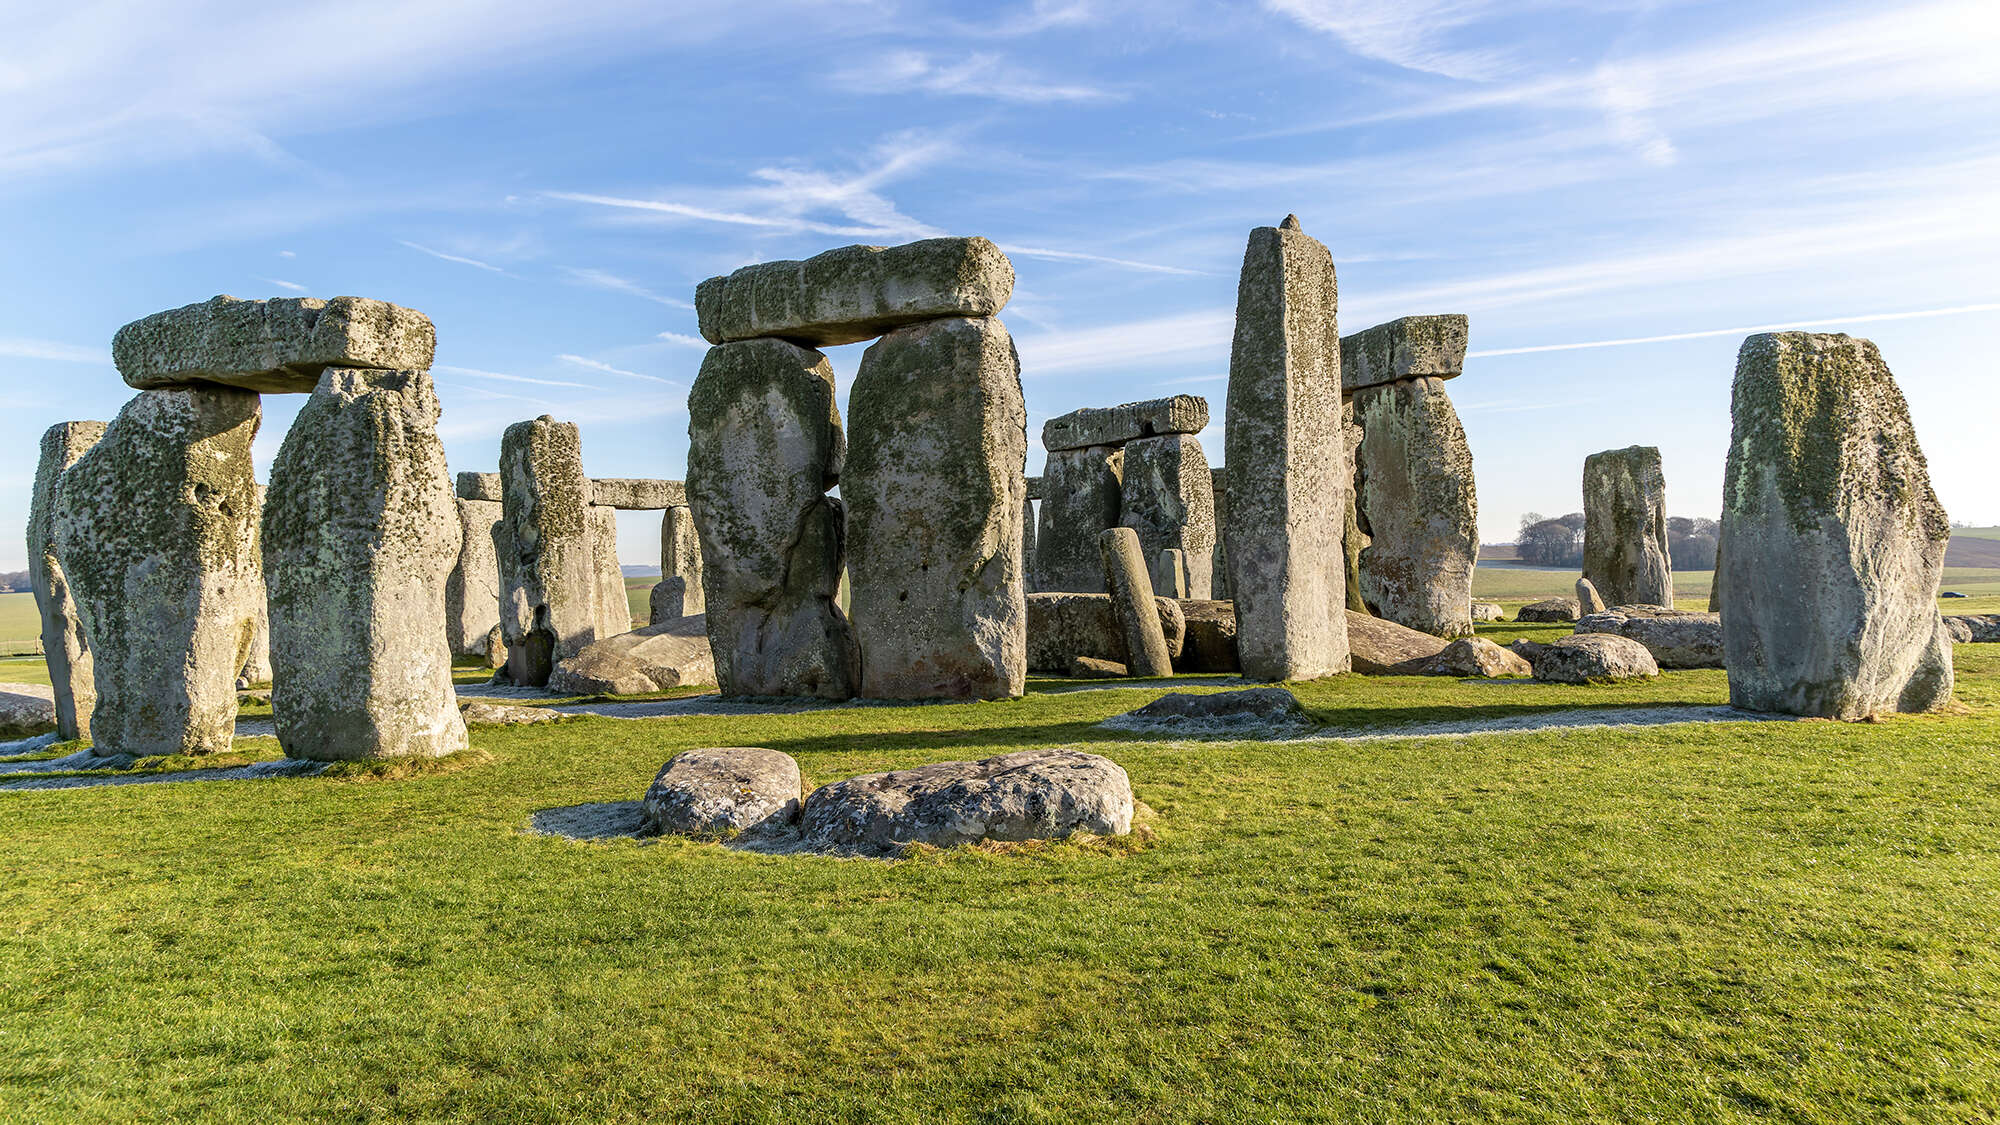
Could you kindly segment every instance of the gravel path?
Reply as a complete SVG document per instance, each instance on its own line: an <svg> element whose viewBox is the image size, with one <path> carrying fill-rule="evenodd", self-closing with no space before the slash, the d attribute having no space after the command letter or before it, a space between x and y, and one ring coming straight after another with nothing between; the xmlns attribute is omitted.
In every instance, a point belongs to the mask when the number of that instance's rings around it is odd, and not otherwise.
<svg viewBox="0 0 2000 1125"><path fill-rule="evenodd" d="M1107 729L1181 740L1206 740L1348 743L1392 739L1447 737L1455 738L1590 729L1632 729L1648 727L1729 722L1801 722L1797 717L1741 711L1724 705L1557 710L1505 717L1408 724L1386 728L1353 730L1322 728L1301 732L1295 728L1241 725L1211 731L1167 721L1139 720L1121 714L1098 724Z"/></svg>
<svg viewBox="0 0 2000 1125"><path fill-rule="evenodd" d="M201 769L145 774L109 773L86 777L27 777L13 782L0 782L0 791L62 789L159 783L263 779L310 776L326 769L325 763L287 759L254 763L245 766L220 769Z"/></svg>

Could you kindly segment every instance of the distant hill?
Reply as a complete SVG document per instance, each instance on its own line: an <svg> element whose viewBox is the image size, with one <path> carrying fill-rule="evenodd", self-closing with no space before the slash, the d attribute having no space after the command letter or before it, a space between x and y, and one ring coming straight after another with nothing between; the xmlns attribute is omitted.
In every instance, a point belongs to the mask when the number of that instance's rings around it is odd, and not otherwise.
<svg viewBox="0 0 2000 1125"><path fill-rule="evenodd" d="M1946 566L1958 568L1989 568L2000 569L2000 528L1954 528L1944 561ZM1510 543L1480 545L1478 558L1483 561L1515 561L1518 557L1515 545Z"/></svg>
<svg viewBox="0 0 2000 1125"><path fill-rule="evenodd" d="M621 573L627 577L659 577L662 573L661 568L656 564L654 565L621 565Z"/></svg>

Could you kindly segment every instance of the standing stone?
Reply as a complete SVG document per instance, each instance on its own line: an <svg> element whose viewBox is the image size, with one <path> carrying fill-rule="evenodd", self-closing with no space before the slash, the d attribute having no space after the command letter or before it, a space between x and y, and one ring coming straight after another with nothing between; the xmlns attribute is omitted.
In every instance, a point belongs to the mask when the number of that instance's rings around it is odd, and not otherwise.
<svg viewBox="0 0 2000 1125"><path fill-rule="evenodd" d="M1723 634L1732 705L1748 709L1852 720L1882 711L1920 712L1939 709L1949 701L1953 684L1951 643L1935 602L1950 526L1936 498L1903 396L1874 343L1840 334L1785 332L1749 336L1740 350L1733 391L1733 432L1724 488L1724 549L1719 559Z"/></svg>
<svg viewBox="0 0 2000 1125"><path fill-rule="evenodd" d="M252 629L241 658L237 681L240 686L271 683L272 677L268 599L268 592L262 564L261 527L267 488L259 484L255 493L257 516L253 526L254 538L251 555L257 570L249 581L245 596L252 613Z"/></svg>
<svg viewBox="0 0 2000 1125"><path fill-rule="evenodd" d="M952 318L896 329L865 351L849 398L853 437L841 486L848 510L852 610L861 659L861 695L871 698L995 699L1022 695L1027 671L1021 516L1025 499L1026 413L1013 341L999 319Z"/></svg>
<svg viewBox="0 0 2000 1125"><path fill-rule="evenodd" d="M1361 587L1361 556L1371 540L1362 529L1359 507L1358 459L1364 434L1357 420L1355 404L1351 396L1343 399L1342 410L1343 457L1342 479L1350 484L1345 496L1343 538L1344 578L1347 610L1365 614L1369 612Z"/></svg>
<svg viewBox="0 0 2000 1125"><path fill-rule="evenodd" d="M1079 449L1055 451L1048 453L1043 476L1045 495L1040 505L1035 566L1037 591L1104 593L1102 568L1096 541L1104 530L1119 525L1123 452L1115 446L1096 446Z"/></svg>
<svg viewBox="0 0 2000 1125"><path fill-rule="evenodd" d="M722 694L732 696L814 696L839 699L853 697L858 681L858 657L850 626L836 599L846 554L844 508L825 492L840 481L845 451L832 370L823 354L778 340L758 338L710 348L691 391L687 491L700 542L707 628Z"/></svg>
<svg viewBox="0 0 2000 1125"><path fill-rule="evenodd" d="M1635 604L1673 606L1673 589L1667 541L1664 480L1658 448L1635 446L1594 454L1586 459L1583 484L1585 527L1583 572L1609 606Z"/></svg>
<svg viewBox="0 0 2000 1125"><path fill-rule="evenodd" d="M1123 634L1129 658L1127 664L1130 675L1137 677L1162 677L1172 675L1171 657L1155 608L1154 594L1136 532L1129 528L1119 527L1102 532L1100 539L1101 558L1115 618Z"/></svg>
<svg viewBox="0 0 2000 1125"><path fill-rule="evenodd" d="M53 695L58 735L63 741L89 736L90 712L96 701L91 654L75 597L55 545L55 517L66 471L103 437L106 427L101 421L61 422L43 433L27 528L28 572L40 615L40 635Z"/></svg>
<svg viewBox="0 0 2000 1125"><path fill-rule="evenodd" d="M1188 599L1189 572L1184 553L1177 549L1162 549L1153 556L1151 578L1154 588L1158 595L1178 600Z"/></svg>
<svg viewBox="0 0 2000 1125"><path fill-rule="evenodd" d="M587 509L586 516L596 575L597 636L600 640L632 631L632 615L617 551L618 528L615 507L592 505Z"/></svg>
<svg viewBox="0 0 2000 1125"><path fill-rule="evenodd" d="M454 655L480 658L495 668L504 663L505 651L500 618L499 536L503 534L504 505L497 501L457 499L456 504L461 538L457 562L448 578L446 590L446 622L448 642Z"/></svg>
<svg viewBox="0 0 2000 1125"><path fill-rule="evenodd" d="M652 590L649 607L651 624L705 613L702 590L702 561L698 534L691 509L684 504L664 509L661 528L661 560L662 580Z"/></svg>
<svg viewBox="0 0 2000 1125"><path fill-rule="evenodd" d="M1343 478L1336 275L1326 246L1303 234L1293 216L1282 227L1259 227L1251 232L1241 274L1229 382L1225 445L1229 487L1227 535L1229 590L1237 611L1239 656L1245 677L1264 680L1310 679L1348 669L1341 528L1348 484Z"/></svg>
<svg viewBox="0 0 2000 1125"><path fill-rule="evenodd" d="M501 618L509 678L517 685L542 687L555 666L598 638L600 600L588 515L589 480L583 472L578 428L546 416L510 425L503 435L501 454L503 529L499 538L502 593Z"/></svg>
<svg viewBox="0 0 2000 1125"><path fill-rule="evenodd" d="M1364 388L1352 398L1363 437L1356 461L1356 520L1368 543L1359 555L1360 593L1370 612L1381 618L1443 638L1471 635L1471 587L1478 549L1477 505L1471 454L1462 426L1440 378L1426 377Z"/></svg>
<svg viewBox="0 0 2000 1125"><path fill-rule="evenodd" d="M1227 496L1225 469L1216 468L1211 471L1212 483L1211 491L1216 531L1216 544L1212 564L1212 599L1227 600L1229 596L1229 575L1226 550Z"/></svg>
<svg viewBox="0 0 2000 1125"><path fill-rule="evenodd" d="M461 536L452 483L436 430L441 410L428 372L329 368L290 429L274 463L263 532L271 617L273 668L272 708L280 743L288 757L326 761L445 756L469 745L452 683L452 654L446 638L445 589Z"/></svg>
<svg viewBox="0 0 2000 1125"><path fill-rule="evenodd" d="M1022 505L1022 542L1021 557L1023 561L1024 577L1024 589L1030 593L1037 589L1034 569L1036 557L1036 515L1033 498L1024 498Z"/></svg>
<svg viewBox="0 0 2000 1125"><path fill-rule="evenodd" d="M1211 597L1214 547L1216 538L1212 474L1199 441L1192 435L1174 434L1135 440L1125 444L1121 485L1120 523L1137 531L1146 558L1157 559L1163 550L1181 551L1184 567L1186 596L1204 601Z"/></svg>
<svg viewBox="0 0 2000 1125"><path fill-rule="evenodd" d="M1579 618L1586 615L1605 612L1607 607L1603 599L1589 578L1580 578L1575 585L1575 589Z"/></svg>
<svg viewBox="0 0 2000 1125"><path fill-rule="evenodd" d="M92 659L97 699L89 727L99 753L194 754L227 750L232 742L236 707L235 682L255 614L249 600L256 508L251 449L261 414L258 394L238 389L184 387L140 392L122 409L98 443L63 475L55 503L57 555L80 609Z"/></svg>

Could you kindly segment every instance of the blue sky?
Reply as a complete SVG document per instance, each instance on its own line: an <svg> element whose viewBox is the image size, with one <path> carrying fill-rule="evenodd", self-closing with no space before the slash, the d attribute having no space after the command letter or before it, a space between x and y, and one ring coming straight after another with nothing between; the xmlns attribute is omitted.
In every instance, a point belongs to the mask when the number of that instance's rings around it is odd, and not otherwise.
<svg viewBox="0 0 2000 1125"><path fill-rule="evenodd" d="M1477 459L1483 538L1510 539L1522 512L1575 510L1584 455L1637 442L1661 446L1675 515L1718 510L1734 353L1746 328L1814 321L1877 340L1909 397L1940 494L1955 519L2000 524L1991 449L2000 393L1991 341L2000 333L2000 8L1989 0L1909 4L1284 0L1234 4L1096 0L1023 4L390 2L265 5L0 2L0 450L0 525L22 527L40 431L60 419L111 417L129 394L108 361L110 335L129 319L212 296L367 295L422 309L436 321L445 444L453 469L493 469L504 425L545 412L582 423L587 469L597 476L682 476L686 391L703 355L689 301L698 280L750 262L946 233L987 235L1011 252L1019 280L1005 319L1020 346L1032 437L1056 413L1177 392L1208 394L1218 422L1204 442L1217 460L1234 288L1247 230L1295 212L1337 260L1344 332L1412 313L1469 313L1474 357L1452 388ZM621 521L623 562L657 559L656 518ZM266 396L262 471L303 397ZM0 539L0 568L23 566L19 534ZM830 351L845 385L863 348Z"/></svg>

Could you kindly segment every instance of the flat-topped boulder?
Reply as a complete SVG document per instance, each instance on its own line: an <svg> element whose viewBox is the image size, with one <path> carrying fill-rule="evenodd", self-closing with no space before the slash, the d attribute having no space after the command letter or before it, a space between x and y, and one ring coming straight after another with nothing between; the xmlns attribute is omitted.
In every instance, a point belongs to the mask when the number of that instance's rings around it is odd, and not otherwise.
<svg viewBox="0 0 2000 1125"><path fill-rule="evenodd" d="M1606 633L1626 637L1644 645L1662 669L1721 668L1725 666L1725 648L1720 614L1642 606L1619 606L1613 609L1586 614L1579 617L1575 631L1579 634Z"/></svg>
<svg viewBox="0 0 2000 1125"><path fill-rule="evenodd" d="M686 487L682 481L640 478L591 478L591 503L598 506L624 510L663 510L687 505Z"/></svg>
<svg viewBox="0 0 2000 1125"><path fill-rule="evenodd" d="M2000 615L1955 615L1943 619L1948 627L1956 626L1958 630L1963 630L1963 643L1989 643L2000 642Z"/></svg>
<svg viewBox="0 0 2000 1125"><path fill-rule="evenodd" d="M1391 672L1397 674L1468 678L1486 678L1532 675L1532 662L1484 637L1459 638L1447 645L1436 655L1396 666Z"/></svg>
<svg viewBox="0 0 2000 1125"><path fill-rule="evenodd" d="M150 389L197 383L219 384L266 393L312 393L324 368L337 366L399 370L428 370L435 350L435 326L423 313L381 301L355 297L244 300L224 295L139 319L122 327L113 338L114 362L128 386Z"/></svg>
<svg viewBox="0 0 2000 1125"><path fill-rule="evenodd" d="M1102 725L1112 729L1216 737L1254 737L1304 733L1315 725L1291 691L1274 686L1208 693L1171 693L1136 709L1104 721Z"/></svg>
<svg viewBox="0 0 2000 1125"><path fill-rule="evenodd" d="M1564 623L1577 621L1580 608L1574 599L1557 597L1539 601L1522 606L1516 613L1516 622L1541 623Z"/></svg>
<svg viewBox="0 0 2000 1125"><path fill-rule="evenodd" d="M674 618L640 629L596 640L556 665L547 682L548 690L565 695L638 695L688 686L715 686L716 669L707 634L704 614Z"/></svg>
<svg viewBox="0 0 2000 1125"><path fill-rule="evenodd" d="M1389 674L1399 665L1436 656L1448 643L1445 639L1358 611L1344 610L1353 671L1367 674Z"/></svg>
<svg viewBox="0 0 2000 1125"><path fill-rule="evenodd" d="M1472 602L1470 612L1471 617L1474 622L1494 622L1503 621L1505 617L1504 607L1492 602Z"/></svg>
<svg viewBox="0 0 2000 1125"><path fill-rule="evenodd" d="M1203 397L1191 395L1175 395L1169 397L1123 404L1114 407L1080 409L1045 422L1041 436L1046 450L1055 451L1101 445L1116 445L1141 438L1170 434L1196 434L1209 424L1209 406Z"/></svg>
<svg viewBox="0 0 2000 1125"><path fill-rule="evenodd" d="M801 822L801 843L805 850L884 857L896 856L912 844L945 847L982 841L1017 841L1064 838L1076 832L1120 836L1129 832L1135 804L1127 773L1109 758L1065 749L1040 749L1017 752L974 761L955 761L857 777L820 788L807 797Z"/></svg>
<svg viewBox="0 0 2000 1125"><path fill-rule="evenodd" d="M42 685L19 683L0 683L0 739L15 740L55 731L58 725L57 703L54 688Z"/></svg>
<svg viewBox="0 0 2000 1125"><path fill-rule="evenodd" d="M458 499L472 501L501 502L503 494L502 477L498 472L488 473L463 471L456 475L455 492Z"/></svg>
<svg viewBox="0 0 2000 1125"><path fill-rule="evenodd" d="M1556 640L1535 650L1531 656L1534 678L1541 681L1574 684L1611 682L1657 676L1660 668L1645 646L1636 641L1610 633L1579 633Z"/></svg>
<svg viewBox="0 0 2000 1125"><path fill-rule="evenodd" d="M847 246L800 261L777 261L753 265L701 282L695 293L700 334L712 344L763 337L775 337L815 348L864 341L911 323L949 317L983 317L997 314L1011 297L1015 272L1005 255L991 241L980 237L926 239L895 247Z"/></svg>
<svg viewBox="0 0 2000 1125"><path fill-rule="evenodd" d="M1365 388L1416 378L1450 379L1462 374L1469 336L1469 321L1463 314L1407 316L1341 338L1341 383L1344 394Z"/></svg>
<svg viewBox="0 0 2000 1125"><path fill-rule="evenodd" d="M642 807L648 826L660 833L723 835L755 829L774 829L789 826L799 818L803 795L802 774L796 761L782 752L758 747L695 748L676 755L663 766L643 798Z"/></svg>

